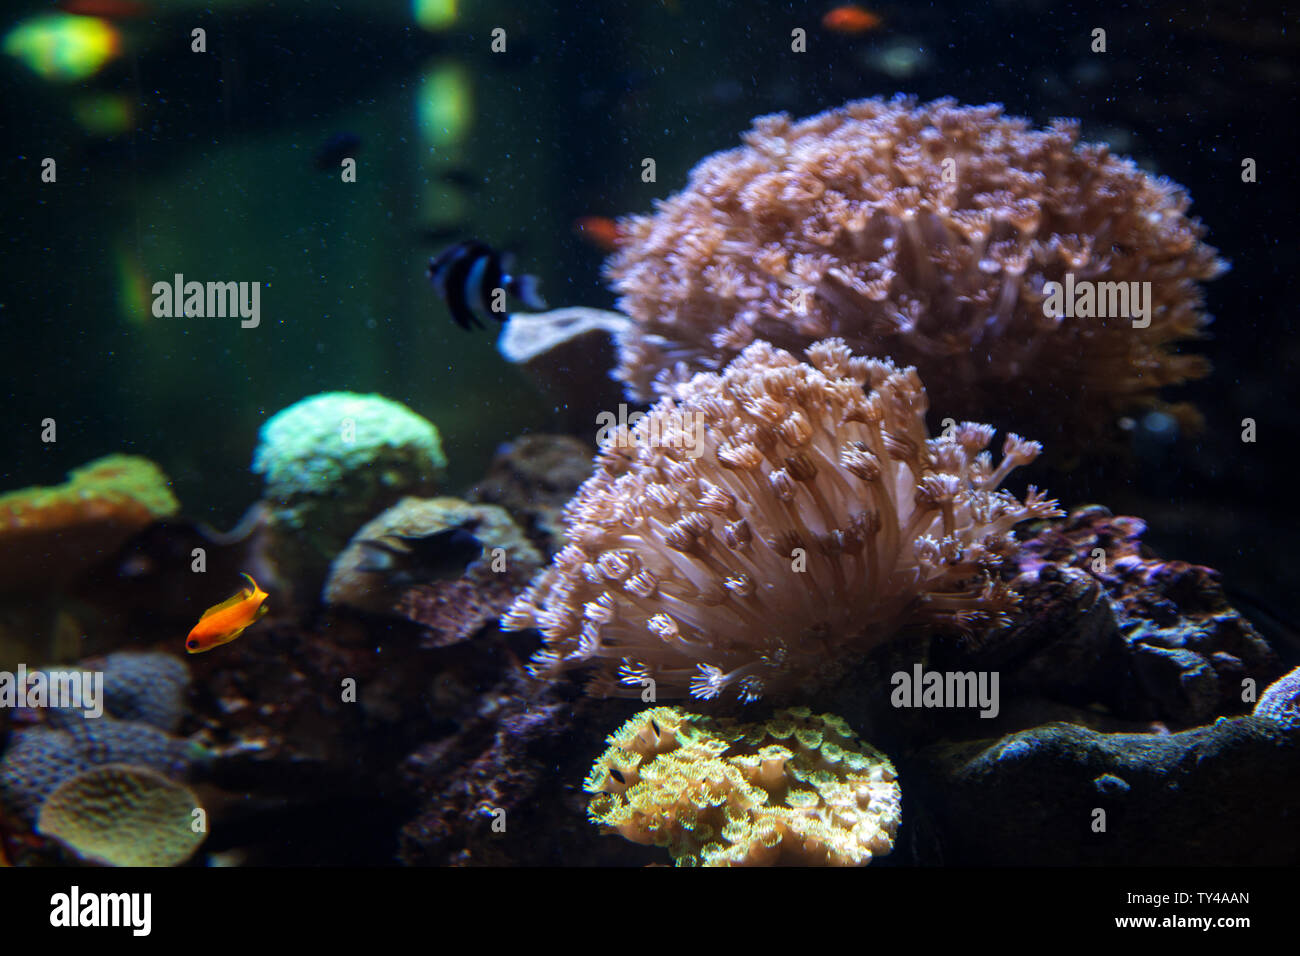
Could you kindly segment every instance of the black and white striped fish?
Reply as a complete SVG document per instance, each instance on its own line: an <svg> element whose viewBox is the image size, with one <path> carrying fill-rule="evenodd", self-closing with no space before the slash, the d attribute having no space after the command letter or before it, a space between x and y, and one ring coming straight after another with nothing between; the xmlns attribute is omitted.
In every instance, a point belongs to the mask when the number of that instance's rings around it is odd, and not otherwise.
<svg viewBox="0 0 1300 956"><path fill-rule="evenodd" d="M430 260L427 274L436 292L446 303L454 321L465 330L485 327L481 319L491 313L503 324L507 318L504 295L498 295L497 289L514 296L530 309L545 309L546 304L538 292L538 279L530 274L513 275L513 255L500 253L478 240L470 239L457 244ZM498 300L499 309L493 309L494 297Z"/></svg>

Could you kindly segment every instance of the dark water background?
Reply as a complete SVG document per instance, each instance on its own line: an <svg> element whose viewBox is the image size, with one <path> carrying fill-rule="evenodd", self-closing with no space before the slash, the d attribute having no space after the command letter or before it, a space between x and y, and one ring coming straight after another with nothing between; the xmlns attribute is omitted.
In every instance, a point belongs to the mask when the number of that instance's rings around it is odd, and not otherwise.
<svg viewBox="0 0 1300 956"><path fill-rule="evenodd" d="M1106 139L1147 168L1184 184L1232 271L1206 288L1213 335L1201 348L1216 366L1211 378L1168 395L1195 401L1208 417L1203 435L1033 478L1069 504L1095 500L1149 519L1150 541L1172 556L1213 565L1285 621L1300 619L1300 591L1288 545L1297 528L1290 461L1300 437L1297 334L1297 35L1293 13L1268 4L1118 4L1096 10L1044 1L875 5L886 26L863 37L837 37L818 26L830 3L634 0L571 4L498 0L464 3L456 25L438 34L416 28L406 2L153 4L151 18L125 25L135 48L87 83L55 86L0 56L0 223L1 489L61 481L69 469L114 450L150 456L171 476L186 515L229 526L260 491L248 467L260 424L279 409L321 390L377 391L411 406L440 427L455 489L479 477L497 443L552 423L553 411L494 350L492 333L466 334L452 324L422 274L432 246L420 232L439 223L517 250L553 305L613 305L599 275L602 254L573 234L576 217L641 212L683 185L690 167L710 152L734 146L754 115L783 110L799 117L864 96L906 92L973 103L997 101L1040 124L1058 115L1081 118L1085 139ZM135 263L149 282L172 277L264 282L259 329L241 330L236 319L127 319L121 303L120 262ZM453 155L430 157L415 125L419 84L435 62L459 64L472 81L472 125ZM132 129L113 138L87 136L70 118L75 98L86 91L124 92L136 108ZM358 183L313 168L314 150L339 130L361 137ZM456 215L432 201L431 161L483 178L482 189L460 191ZM881 58L893 47L921 47L925 59L909 74ZM3 28L48 4L9 3L0 17ZM59 160L58 184L39 182L41 157ZM189 29L207 28L208 54L189 52ZM490 30L508 27L507 53L490 53ZM808 53L790 53L790 30L808 29ZM42 445L39 422L56 418L60 441ZM1240 442L1241 419L1258 419L1258 443ZM1089 52L1092 28L1107 29L1108 53ZM659 181L641 182L640 160L655 157ZM1242 158L1257 160L1258 183L1241 183Z"/></svg>

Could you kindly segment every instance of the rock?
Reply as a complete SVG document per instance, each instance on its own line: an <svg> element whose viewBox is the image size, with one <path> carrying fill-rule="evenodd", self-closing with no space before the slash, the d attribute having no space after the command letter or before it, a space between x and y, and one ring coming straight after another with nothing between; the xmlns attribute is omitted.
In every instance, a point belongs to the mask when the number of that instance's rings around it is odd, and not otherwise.
<svg viewBox="0 0 1300 956"><path fill-rule="evenodd" d="M468 638L499 615L525 587L542 564L542 557L502 507L488 504L471 504L451 497L431 499L406 498L363 526L334 562L322 598L329 605L408 618L429 631L425 643L440 646ZM482 548L478 556L462 565L463 556L452 555L444 562L436 546L421 547L421 541L433 541L442 531L468 526ZM376 540L409 541L410 551L396 555L383 551L385 569L371 570Z"/></svg>
<svg viewBox="0 0 1300 956"><path fill-rule="evenodd" d="M1139 519L1114 515L1095 505L1073 511L1066 519L1049 523L1022 543L1012 583L1022 598L1013 626L992 634L966 665L1000 669L1007 695L1037 694L1077 706L1100 704L1117 717L1134 720L1160 720L1174 727L1198 726L1218 716L1244 713L1243 679L1267 682L1282 671L1277 654L1246 618L1229 604L1218 574L1209 568L1158 558L1140 543L1146 525Z"/></svg>
<svg viewBox="0 0 1300 956"><path fill-rule="evenodd" d="M925 803L937 821L945 863L957 865L1077 866L1082 865L1294 865L1300 862L1300 818L1292 809L1293 783L1300 778L1300 732L1248 715L1173 734L1104 734L1071 724L1055 723L990 740L938 744L922 751L901 773L911 795Z"/></svg>
<svg viewBox="0 0 1300 956"><path fill-rule="evenodd" d="M497 504L505 508L535 544L551 557L563 546L562 511L584 481L592 475L595 448L575 438L563 435L537 434L523 436L499 447L486 476L467 493L469 501Z"/></svg>
<svg viewBox="0 0 1300 956"><path fill-rule="evenodd" d="M266 477L265 499L270 533L270 554L280 573L303 594L315 594L329 564L360 525L405 495L433 491L446 465L437 428L405 406L377 395L331 392L309 397L277 413L262 428L251 468Z"/></svg>

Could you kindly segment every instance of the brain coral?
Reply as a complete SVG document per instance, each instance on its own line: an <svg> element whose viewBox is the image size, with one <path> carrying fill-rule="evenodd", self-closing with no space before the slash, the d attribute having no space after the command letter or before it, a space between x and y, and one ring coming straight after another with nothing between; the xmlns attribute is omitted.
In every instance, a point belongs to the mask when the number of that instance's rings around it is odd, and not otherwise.
<svg viewBox="0 0 1300 956"><path fill-rule="evenodd" d="M37 831L58 841L84 860L118 866L177 866L190 857L207 834L202 830L195 832L193 811L200 807L197 798L188 787L143 767L115 764L96 767L65 781L50 795L41 808Z"/></svg>
<svg viewBox="0 0 1300 956"><path fill-rule="evenodd" d="M1016 596L989 573L1012 544L1011 527L1026 519L1060 513L1031 487L1023 503L998 487L1011 470L1036 458L1040 446L1009 434L998 466L985 451L994 429L968 422L933 440L925 432L926 393L914 370L852 355L842 341L827 340L808 349L809 365L765 343L752 344L721 374L699 374L659 402L633 429L614 433L597 458L597 469L565 511L567 545L502 619L505 629L538 627L548 643L534 658L534 674L549 677L571 667L595 667L589 691L598 695L636 695L652 679L660 696L715 697L728 687L747 702L765 693L809 692L909 624L972 629L1002 618Z"/></svg>
<svg viewBox="0 0 1300 956"><path fill-rule="evenodd" d="M901 795L894 767L884 755L858 740L843 719L827 714L815 716L805 707L779 712L767 723L744 724L692 715L675 708L660 707L640 713L609 738L610 747L595 764L585 786L595 796L588 809L592 821L637 843L667 847L678 865L864 865L892 850L901 814Z"/></svg>
<svg viewBox="0 0 1300 956"><path fill-rule="evenodd" d="M403 494L431 489L446 464L436 427L406 407L377 395L330 392L307 398L277 413L262 427L251 470L264 475L274 542L272 551L281 569L291 576L320 574L363 522L400 498Z"/></svg>
<svg viewBox="0 0 1300 956"><path fill-rule="evenodd" d="M949 99L922 104L900 98L861 100L794 123L784 114L759 117L740 148L713 155L694 168L687 189L658 204L657 213L623 221L624 238L606 270L637 328L623 339L619 374L635 397L649 399L654 376L681 363L686 371L718 369L757 338L794 351L828 335L842 337L855 352L914 365L931 387L936 408L962 407L966 413L1081 447L1125 409L1153 401L1157 388L1208 374L1206 359L1176 351L1208 324L1197 281L1212 279L1226 267L1201 240L1203 226L1185 214L1190 202L1182 188L1109 154L1106 146L1078 144L1078 124L1060 119L1041 132L993 105L962 108ZM1068 272L1076 282L1150 283L1150 325L1139 329L1129 316L1045 316L1045 282L1065 282Z"/></svg>

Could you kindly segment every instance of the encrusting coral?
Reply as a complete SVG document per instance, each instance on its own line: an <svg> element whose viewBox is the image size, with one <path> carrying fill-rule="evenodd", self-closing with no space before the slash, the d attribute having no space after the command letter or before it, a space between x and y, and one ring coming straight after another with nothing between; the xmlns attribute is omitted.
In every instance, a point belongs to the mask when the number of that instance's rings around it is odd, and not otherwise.
<svg viewBox="0 0 1300 956"><path fill-rule="evenodd" d="M16 730L11 736L0 763L0 804L17 819L30 823L35 819L40 807L52 792L65 781L92 767L110 763L122 763L146 767L171 777L183 777L202 753L197 746L143 723L104 717L70 721L60 728L37 726Z"/></svg>
<svg viewBox="0 0 1300 956"><path fill-rule="evenodd" d="M592 821L637 843L667 847L678 865L862 865L891 852L901 817L901 795L894 766L885 756L857 739L844 720L829 714L815 716L803 707L780 711L765 723L747 724L689 714L676 708L660 707L638 714L609 738L610 748L596 761L585 788L595 795L588 810Z"/></svg>
<svg viewBox="0 0 1300 956"><path fill-rule="evenodd" d="M808 349L809 365L765 343L752 344L721 374L701 374L677 387L630 430L617 430L599 453L596 471L565 510L567 544L502 619L503 629L539 628L548 645L533 658L533 674L550 678L574 666L596 668L588 691L600 696L633 696L652 680L658 695L713 698L728 689L743 700L813 689L907 626L952 627L970 632L1001 618L1015 603L1015 593L990 574L1013 544L1010 529L1023 520L1060 513L1032 487L1023 503L998 487L1011 470L1036 458L1039 445L1008 434L1000 466L984 450L994 435L991 427L967 422L932 440L925 431L926 392L914 370L852 355L841 340L826 340Z"/></svg>
<svg viewBox="0 0 1300 956"><path fill-rule="evenodd" d="M172 778L184 777L206 754L201 746L174 735L185 714L190 675L186 662L166 653L124 651L80 661L75 668L40 668L48 681L59 672L97 670L103 673L103 715L88 718L80 707L40 707L37 711L43 723L15 728L0 752L0 810L28 827L34 824L44 802L62 783L95 767L113 763L148 768Z"/></svg>
<svg viewBox="0 0 1300 956"><path fill-rule="evenodd" d="M1078 144L1078 123L1058 119L1042 132L993 105L963 108L950 99L925 103L901 97L862 100L795 122L783 113L757 118L742 147L708 157L693 170L688 188L659 204L656 214L623 220L620 246L607 267L622 308L637 324L622 340L620 376L634 397L649 400L655 375L718 369L756 339L794 351L828 335L842 337L855 352L914 365L931 387L933 403L1081 448L1126 409L1155 401L1156 389L1208 374L1205 358L1176 351L1208 325L1198 281L1213 279L1227 267L1201 239L1205 228L1186 213L1190 201L1183 188L1095 145ZM1048 281L1079 290L1080 301L1046 309ZM1149 314L1139 317L1131 294L1149 290Z"/></svg>
<svg viewBox="0 0 1300 956"><path fill-rule="evenodd" d="M62 783L42 805L37 831L56 840L82 860L117 866L177 866L189 858L206 837L206 828L195 828L195 813L200 802L190 788L144 767L121 764L98 766Z"/></svg>
<svg viewBox="0 0 1300 956"><path fill-rule="evenodd" d="M100 458L72 471L66 484L27 488L0 495L0 591L65 584L117 551L131 536L156 520L174 514L180 506L169 489L169 481L152 461L141 457L115 454Z"/></svg>

